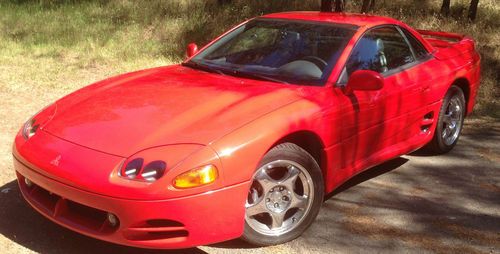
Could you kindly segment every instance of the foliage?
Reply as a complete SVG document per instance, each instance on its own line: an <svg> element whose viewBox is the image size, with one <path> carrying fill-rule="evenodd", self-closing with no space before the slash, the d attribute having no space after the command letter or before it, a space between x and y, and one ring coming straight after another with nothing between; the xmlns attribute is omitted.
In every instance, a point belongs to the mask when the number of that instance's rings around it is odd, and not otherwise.
<svg viewBox="0 0 500 254"><path fill-rule="evenodd" d="M184 58L185 45L193 41L203 45L225 30L243 20L266 13L291 10L319 10L320 0L234 0L230 1L210 0L154 0L144 1L122 0L0 0L0 88L14 90L32 89L42 91L48 87L59 87L69 91L81 86L84 82L120 72L177 62ZM471 24L467 18L468 0L456 0L452 2L449 16L443 17L440 13L440 1L421 0L417 3L413 1L393 0L395 1L377 1L374 12L378 15L385 15L400 19L417 28L449 31L468 34L477 40L479 50L483 57L483 79L477 112L500 117L499 90L497 86L499 78L500 62L500 7L492 0L480 1L477 21ZM347 1L346 11L358 12L361 8L361 1ZM90 73L100 73L98 77L86 74ZM62 84L55 80L68 82L71 84ZM79 75L85 75L86 79L81 79Z"/></svg>

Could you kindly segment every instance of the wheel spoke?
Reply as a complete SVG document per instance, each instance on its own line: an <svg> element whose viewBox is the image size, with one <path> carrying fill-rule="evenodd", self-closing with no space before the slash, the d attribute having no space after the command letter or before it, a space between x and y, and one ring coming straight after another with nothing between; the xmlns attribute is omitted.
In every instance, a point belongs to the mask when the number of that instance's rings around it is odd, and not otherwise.
<svg viewBox="0 0 500 254"><path fill-rule="evenodd" d="M457 124L455 121L454 121L450 122L450 124L446 127L451 131L453 131L455 128Z"/></svg>
<svg viewBox="0 0 500 254"><path fill-rule="evenodd" d="M290 208L296 208L303 209L307 207L308 199L308 197L306 196L301 196L295 193L293 193L293 197L291 201Z"/></svg>
<svg viewBox="0 0 500 254"><path fill-rule="evenodd" d="M266 209L265 204L265 202L261 199L260 201L254 204L246 206L246 212L248 216L255 216L255 215L268 212Z"/></svg>
<svg viewBox="0 0 500 254"><path fill-rule="evenodd" d="M448 126L451 123L452 119L452 113L450 112L451 113L444 114L443 117L443 122L447 124Z"/></svg>
<svg viewBox="0 0 500 254"><path fill-rule="evenodd" d="M288 170L286 175L282 178L284 179L281 184L285 186L290 190L294 190L296 180L300 173L300 172L297 168L292 165L291 165L287 167Z"/></svg>
<svg viewBox="0 0 500 254"><path fill-rule="evenodd" d="M449 132L448 128L444 128L442 134L442 138L446 138L448 135L448 130Z"/></svg>
<svg viewBox="0 0 500 254"><path fill-rule="evenodd" d="M269 175L265 169L262 169L255 177L255 178L259 183L262 187L264 192L265 193L271 189L276 185L278 184L278 182L269 176Z"/></svg>
<svg viewBox="0 0 500 254"><path fill-rule="evenodd" d="M283 224L284 216L285 216L285 212L276 213L272 212L268 214L272 215L271 216L272 220L271 230L272 229L280 228Z"/></svg>

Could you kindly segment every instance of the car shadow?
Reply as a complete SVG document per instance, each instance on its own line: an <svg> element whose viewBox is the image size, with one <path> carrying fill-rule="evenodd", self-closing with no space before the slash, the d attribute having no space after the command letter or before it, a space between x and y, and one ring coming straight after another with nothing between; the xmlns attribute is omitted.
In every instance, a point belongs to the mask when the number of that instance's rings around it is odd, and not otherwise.
<svg viewBox="0 0 500 254"><path fill-rule="evenodd" d="M14 180L0 187L0 234L14 242L38 253L48 253L52 254L63 253L98 253L157 254L161 253L170 254L182 253L199 254L207 253L197 248L181 250L159 250L143 249L118 245L91 238L71 231L50 221L34 210L25 202L21 194L16 181Z"/></svg>

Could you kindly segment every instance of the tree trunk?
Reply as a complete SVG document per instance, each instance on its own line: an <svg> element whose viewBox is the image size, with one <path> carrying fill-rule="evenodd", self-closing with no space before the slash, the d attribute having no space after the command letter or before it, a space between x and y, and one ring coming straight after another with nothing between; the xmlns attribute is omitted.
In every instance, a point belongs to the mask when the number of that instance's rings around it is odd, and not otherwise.
<svg viewBox="0 0 500 254"><path fill-rule="evenodd" d="M321 11L324 12L331 12L333 9L333 0L321 0Z"/></svg>
<svg viewBox="0 0 500 254"><path fill-rule="evenodd" d="M375 7L375 0L371 0L370 6L370 10L373 11L374 11Z"/></svg>
<svg viewBox="0 0 500 254"><path fill-rule="evenodd" d="M335 12L343 12L345 8L345 1L347 0L336 0L335 3Z"/></svg>
<svg viewBox="0 0 500 254"><path fill-rule="evenodd" d="M361 11L363 13L365 13L369 11L373 11L375 6L375 0L363 0Z"/></svg>
<svg viewBox="0 0 500 254"><path fill-rule="evenodd" d="M450 0L443 0L440 12L444 15L448 15L450 11Z"/></svg>
<svg viewBox="0 0 500 254"><path fill-rule="evenodd" d="M468 16L469 20L474 21L476 19L477 9L479 1L480 0L471 0L470 6L469 9Z"/></svg>

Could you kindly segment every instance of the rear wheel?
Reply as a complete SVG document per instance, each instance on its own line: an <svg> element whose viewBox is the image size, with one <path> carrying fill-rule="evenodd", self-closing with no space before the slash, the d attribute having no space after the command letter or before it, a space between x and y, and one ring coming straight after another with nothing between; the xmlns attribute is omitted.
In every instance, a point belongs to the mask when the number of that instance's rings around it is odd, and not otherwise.
<svg viewBox="0 0 500 254"><path fill-rule="evenodd" d="M426 148L434 153L439 154L449 152L457 143L462 130L465 113L465 100L463 92L458 86L452 86L448 91L443 100L443 103L440 110L438 121L435 133L433 138Z"/></svg>
<svg viewBox="0 0 500 254"><path fill-rule="evenodd" d="M253 244L262 246L279 244L292 240L301 235L314 220L322 204L324 191L323 180L320 168L312 156L297 145L290 143L284 143L273 148L265 155L253 177L253 181L248 194L246 206L245 225L243 239Z"/></svg>

